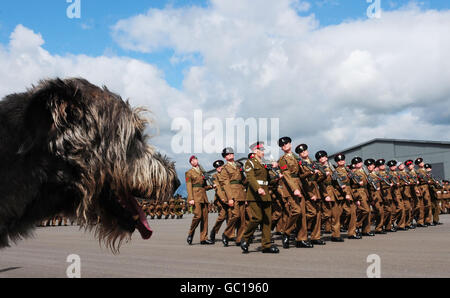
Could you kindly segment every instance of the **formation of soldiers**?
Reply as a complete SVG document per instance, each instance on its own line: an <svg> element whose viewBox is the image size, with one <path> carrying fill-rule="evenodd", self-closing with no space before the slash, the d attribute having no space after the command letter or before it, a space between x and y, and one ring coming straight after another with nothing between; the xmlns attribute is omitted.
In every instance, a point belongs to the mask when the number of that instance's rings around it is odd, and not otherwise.
<svg viewBox="0 0 450 298"><path fill-rule="evenodd" d="M182 219L184 214L188 213L192 213L192 211L186 203L186 200L181 197L181 195L177 195L166 202L158 202L155 200L145 201L141 201L139 204L144 212L148 218L152 219Z"/></svg>
<svg viewBox="0 0 450 298"><path fill-rule="evenodd" d="M294 154L291 137L284 137L279 140L279 145L284 154L278 161L264 162L264 142L257 142L250 147L252 152L244 165L236 163L233 148L223 149L222 156L225 160L217 160L213 165L217 172L210 180L194 155L189 160L193 168L185 173L189 205L195 206L193 219L188 235L187 242L191 246L196 228L200 225L200 240L202 245L214 245L217 234L225 221L226 227L222 235L222 244L227 247L232 241L247 254L256 229L260 228L261 234L262 253L280 253L272 238L272 231L281 236L281 244L284 249L289 249L292 244L298 248L312 248L316 245L326 245L322 234L331 234L331 242L345 242L341 234L347 232L347 238L356 240L381 234L440 225L439 214L450 212L450 187L448 181L437 181L432 174L432 167L421 158L404 162L355 158L348 163L344 154L339 154L334 157L335 166L329 161L327 152L321 150L315 154L315 161L310 157L306 143L297 146ZM215 203L219 208L219 216L208 236L208 203L206 191L215 190Z"/></svg>

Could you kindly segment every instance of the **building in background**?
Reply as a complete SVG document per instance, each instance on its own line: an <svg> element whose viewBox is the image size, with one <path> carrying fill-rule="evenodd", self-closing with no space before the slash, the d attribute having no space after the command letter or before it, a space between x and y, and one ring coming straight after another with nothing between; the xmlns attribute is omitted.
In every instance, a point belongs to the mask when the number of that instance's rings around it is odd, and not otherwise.
<svg viewBox="0 0 450 298"><path fill-rule="evenodd" d="M347 162L357 156L359 156L365 160L370 158L377 159L383 158L387 161L392 160L402 161L403 162L410 159L415 160L419 157L423 158L425 162L431 164L433 168L433 175L438 179L446 179L450 178L450 142L413 140L387 139L375 139L352 147L336 153L331 156L330 160L334 160L334 156L340 153L346 154Z"/></svg>

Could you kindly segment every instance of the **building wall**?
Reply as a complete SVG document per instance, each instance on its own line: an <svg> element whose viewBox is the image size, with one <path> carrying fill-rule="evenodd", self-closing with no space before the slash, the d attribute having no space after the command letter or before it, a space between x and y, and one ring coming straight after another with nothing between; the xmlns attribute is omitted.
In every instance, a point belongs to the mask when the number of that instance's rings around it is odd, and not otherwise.
<svg viewBox="0 0 450 298"><path fill-rule="evenodd" d="M394 159L394 160L403 161L410 159L414 160L419 157L423 157L426 163L437 164L435 176L446 176L441 178L450 179L450 145L428 144L423 144L399 142L375 142L352 150L342 152L347 156L347 160L350 161L353 157L358 156L364 159L372 158L377 159L383 158L387 161ZM443 163L443 174L440 169L439 163Z"/></svg>

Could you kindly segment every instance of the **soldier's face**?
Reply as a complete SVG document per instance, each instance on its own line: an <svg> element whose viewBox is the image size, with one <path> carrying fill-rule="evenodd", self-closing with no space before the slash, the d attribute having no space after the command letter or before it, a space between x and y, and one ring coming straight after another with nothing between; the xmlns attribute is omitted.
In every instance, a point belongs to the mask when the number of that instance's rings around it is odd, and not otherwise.
<svg viewBox="0 0 450 298"><path fill-rule="evenodd" d="M193 167L197 167L198 165L198 160L197 159L193 159L191 162L191 164Z"/></svg>
<svg viewBox="0 0 450 298"><path fill-rule="evenodd" d="M302 152L301 151L300 156L304 159L306 159L309 155L309 154L308 150L306 150Z"/></svg>
<svg viewBox="0 0 450 298"><path fill-rule="evenodd" d="M412 163L408 168L410 169L408 170L413 170L414 169L414 165Z"/></svg>
<svg viewBox="0 0 450 298"><path fill-rule="evenodd" d="M402 165L398 166L398 169L401 171L405 169L405 165L401 164Z"/></svg>
<svg viewBox="0 0 450 298"><path fill-rule="evenodd" d="M375 165L370 165L366 168L370 171L373 171L375 169Z"/></svg>
<svg viewBox="0 0 450 298"><path fill-rule="evenodd" d="M359 169L361 169L363 167L363 163L361 162L357 164L356 163L356 168Z"/></svg>
<svg viewBox="0 0 450 298"><path fill-rule="evenodd" d="M265 154L264 155L264 151L256 149L255 152L254 152L257 157L261 159L263 158Z"/></svg>
<svg viewBox="0 0 450 298"><path fill-rule="evenodd" d="M391 167L390 168L391 171L396 171L397 167L395 166Z"/></svg>
<svg viewBox="0 0 450 298"><path fill-rule="evenodd" d="M382 171L383 171L387 168L386 167L385 165L381 165L380 167L379 165L379 169Z"/></svg>
<svg viewBox="0 0 450 298"><path fill-rule="evenodd" d="M216 169L219 174L222 170L223 168L223 167L219 167Z"/></svg>
<svg viewBox="0 0 450 298"><path fill-rule="evenodd" d="M292 148L292 144L290 143L286 144L282 147L282 149L285 153L286 152L290 152Z"/></svg>
<svg viewBox="0 0 450 298"><path fill-rule="evenodd" d="M225 158L227 161L231 161L234 160L235 157L234 154L229 154L225 156Z"/></svg>
<svg viewBox="0 0 450 298"><path fill-rule="evenodd" d="M428 172L431 172L432 170L433 169L429 168L425 170Z"/></svg>
<svg viewBox="0 0 450 298"><path fill-rule="evenodd" d="M324 164L328 161L328 157L323 157L319 159L319 162L323 164Z"/></svg>
<svg viewBox="0 0 450 298"><path fill-rule="evenodd" d="M345 166L346 162L345 160L341 160L343 161L339 161L337 162L338 166Z"/></svg>
<svg viewBox="0 0 450 298"><path fill-rule="evenodd" d="M423 168L425 165L425 163L423 162L419 164L419 167Z"/></svg>

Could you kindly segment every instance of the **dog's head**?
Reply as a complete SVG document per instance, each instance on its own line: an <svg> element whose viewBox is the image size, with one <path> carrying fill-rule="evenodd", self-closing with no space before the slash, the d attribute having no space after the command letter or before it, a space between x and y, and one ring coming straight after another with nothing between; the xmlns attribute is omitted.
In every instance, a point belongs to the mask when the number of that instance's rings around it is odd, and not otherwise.
<svg viewBox="0 0 450 298"><path fill-rule="evenodd" d="M122 241L128 239L136 228L144 239L150 238L152 232L136 198L153 199L165 201L169 199L180 184L176 174L174 163L154 150L147 142L148 138L144 132L148 123L142 116L143 109L133 109L117 95L109 91L106 87L102 89L82 79L46 80L27 92L6 97L6 101L22 101L23 132L16 149L16 157L18 161L26 162L34 177L32 198L27 199L19 220L12 218L4 224L11 239L21 237L22 230L18 227L15 235L12 223L20 224L20 220L31 220L38 221L59 213L77 217L79 223L89 230L94 229L99 239L104 241L113 251L117 251ZM9 202L0 200L0 206Z"/></svg>

